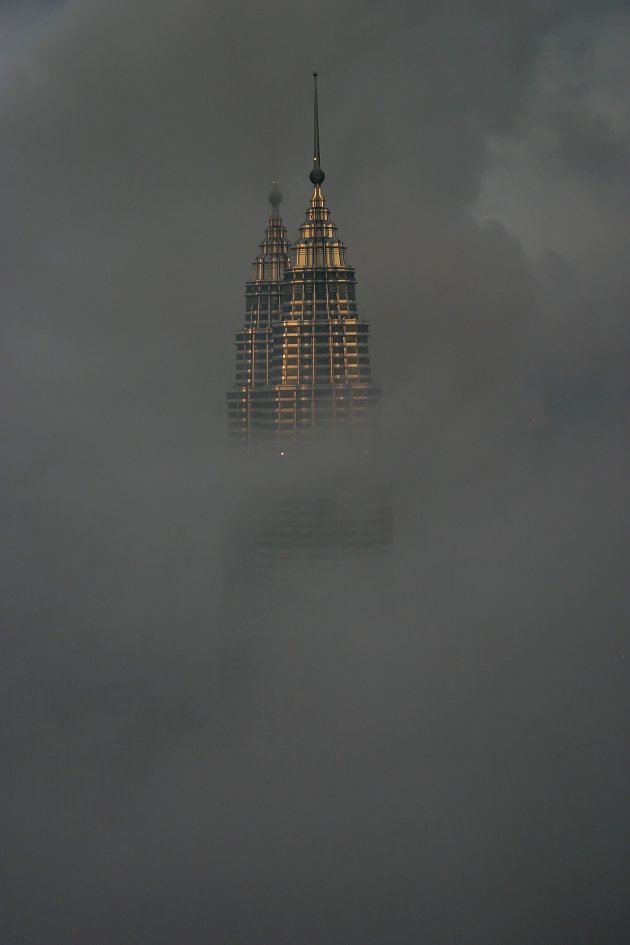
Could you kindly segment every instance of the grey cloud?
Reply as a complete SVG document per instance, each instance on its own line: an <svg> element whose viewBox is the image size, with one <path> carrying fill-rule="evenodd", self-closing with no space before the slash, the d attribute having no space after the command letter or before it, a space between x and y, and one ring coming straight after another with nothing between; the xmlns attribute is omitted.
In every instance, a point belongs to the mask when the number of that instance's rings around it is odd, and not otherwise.
<svg viewBox="0 0 630 945"><path fill-rule="evenodd" d="M2 941L8 945L54 943L414 942L620 944L628 938L625 913L627 597L627 223L612 198L625 184L623 136L602 109L612 95L601 85L597 100L544 85L544 56L568 57L590 16L595 43L607 12L624 20L626 4L552 3L237 4L92 2L63 4L25 39L0 94L2 208L0 230L4 351L4 591L3 744L6 754ZM265 224L269 178L281 176L284 218L294 235L308 197L310 72L320 69L323 161L328 201L358 272L360 309L372 322L372 359L384 388L383 441L398 508L396 548L380 569L319 570L298 593L302 613L260 617L271 642L260 698L280 707L274 724L246 713L230 744L217 744L213 713L223 509L236 484L224 460L224 389L232 380L234 331L242 318L242 286ZM504 211L483 220L486 188L497 188L496 141L509 156ZM551 151L540 144L552 114L560 114Z"/></svg>

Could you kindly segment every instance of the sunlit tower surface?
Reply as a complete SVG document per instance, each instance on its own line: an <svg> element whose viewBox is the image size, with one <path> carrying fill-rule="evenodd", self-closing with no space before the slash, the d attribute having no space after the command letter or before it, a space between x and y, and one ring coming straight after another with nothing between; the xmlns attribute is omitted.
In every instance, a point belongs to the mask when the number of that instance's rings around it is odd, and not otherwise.
<svg viewBox="0 0 630 945"><path fill-rule="evenodd" d="M289 241L279 211L282 198L275 180L269 198L272 210L259 253L253 264L252 279L246 283L246 324L236 332L236 375L234 388L228 392L228 420L231 445L253 447L268 444L273 437L273 417L269 410L270 396L273 392L272 376L273 328L280 322L282 313L281 294L284 274L289 264Z"/></svg>
<svg viewBox="0 0 630 945"><path fill-rule="evenodd" d="M251 279L246 286L246 322L236 333L236 383L228 393L228 430L232 455L244 470L242 521L235 527L226 560L226 582L237 588L258 588L262 596L274 595L281 568L300 568L318 559L363 558L382 554L392 539L390 498L378 469L378 448L374 430L381 390L372 382L368 345L369 325L358 314L355 273L326 204L322 188L325 177L320 157L317 79L314 75L314 140L311 199L296 242L290 244L279 211L281 197L275 183L270 195L271 215Z"/></svg>

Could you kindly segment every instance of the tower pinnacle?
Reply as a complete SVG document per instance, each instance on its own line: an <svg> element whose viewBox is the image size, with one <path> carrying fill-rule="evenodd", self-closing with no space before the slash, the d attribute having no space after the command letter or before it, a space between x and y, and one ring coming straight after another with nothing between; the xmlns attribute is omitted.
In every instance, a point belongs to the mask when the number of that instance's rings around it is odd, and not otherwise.
<svg viewBox="0 0 630 945"><path fill-rule="evenodd" d="M313 72L314 82L314 147L313 168L309 176L311 181L315 187L320 187L326 177L320 165L319 121L318 110L317 77L319 73Z"/></svg>
<svg viewBox="0 0 630 945"><path fill-rule="evenodd" d="M268 200L272 208L271 216L273 220L279 219L280 212L279 211L279 206L282 201L282 195L279 189L278 182L275 178L272 182L272 188L270 194L269 192Z"/></svg>

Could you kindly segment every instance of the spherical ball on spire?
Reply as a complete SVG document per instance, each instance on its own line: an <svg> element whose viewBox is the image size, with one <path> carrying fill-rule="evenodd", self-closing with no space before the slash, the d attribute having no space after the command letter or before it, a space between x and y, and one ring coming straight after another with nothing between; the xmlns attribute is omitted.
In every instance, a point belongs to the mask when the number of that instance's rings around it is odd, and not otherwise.
<svg viewBox="0 0 630 945"><path fill-rule="evenodd" d="M279 205L282 201L282 195L279 189L278 185L278 181L274 180L272 184L272 189L269 194L268 199L270 204L275 207Z"/></svg>
<svg viewBox="0 0 630 945"><path fill-rule="evenodd" d="M325 178L325 174L320 167L317 166L310 172L309 177L310 181L316 186L321 186Z"/></svg>

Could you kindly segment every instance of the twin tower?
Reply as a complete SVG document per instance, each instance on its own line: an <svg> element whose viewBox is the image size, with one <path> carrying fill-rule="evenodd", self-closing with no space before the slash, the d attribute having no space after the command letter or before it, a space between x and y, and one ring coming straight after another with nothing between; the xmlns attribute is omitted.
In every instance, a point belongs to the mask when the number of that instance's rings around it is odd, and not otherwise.
<svg viewBox="0 0 630 945"><path fill-rule="evenodd" d="M272 514L265 515L259 529L265 556L306 553L310 557L363 554L381 550L388 544L391 530L389 502L376 467L375 419L381 391L371 381L367 324L357 312L355 270L348 264L345 245L339 240L321 189L325 176L320 164L317 77L314 73L314 154L310 180L314 188L298 240L292 245L280 215L281 195L275 183L270 195L271 215L246 291L246 324L236 332L236 375L234 387L227 393L229 441L237 452L246 451L248 465L256 465L254 457L282 464L281 485L276 489ZM318 458L313 476L304 476L301 460L310 453ZM295 476L287 475L287 465L296 464Z"/></svg>

